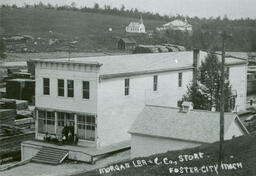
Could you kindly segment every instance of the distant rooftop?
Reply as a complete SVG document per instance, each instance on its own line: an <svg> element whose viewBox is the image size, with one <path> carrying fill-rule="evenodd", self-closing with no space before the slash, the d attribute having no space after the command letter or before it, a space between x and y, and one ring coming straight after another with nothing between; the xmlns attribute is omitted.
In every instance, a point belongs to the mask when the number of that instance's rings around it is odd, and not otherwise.
<svg viewBox="0 0 256 176"><path fill-rule="evenodd" d="M17 61L13 62L6 62L0 63L2 67L26 67L27 65L28 64L24 61L20 61L16 62Z"/></svg>
<svg viewBox="0 0 256 176"><path fill-rule="evenodd" d="M112 77L126 75L151 73L156 72L161 72L174 70L191 69L193 68L193 51L186 51L182 52L157 53L143 54L139 54L117 55L106 56L84 57L71 58L49 59L41 59L36 61L38 62L69 63L88 64L101 65L100 72L100 76L104 78L107 77ZM244 64L247 62L242 60L229 57L226 60L226 64ZM207 53L203 51L200 51L200 60L204 60Z"/></svg>
<svg viewBox="0 0 256 176"><path fill-rule="evenodd" d="M165 24L162 26L169 26L169 25L182 27L185 26L192 26L185 21L179 20L175 20L173 21Z"/></svg>
<svg viewBox="0 0 256 176"><path fill-rule="evenodd" d="M13 79L7 80L7 82L35 82L35 80L27 78L17 78Z"/></svg>

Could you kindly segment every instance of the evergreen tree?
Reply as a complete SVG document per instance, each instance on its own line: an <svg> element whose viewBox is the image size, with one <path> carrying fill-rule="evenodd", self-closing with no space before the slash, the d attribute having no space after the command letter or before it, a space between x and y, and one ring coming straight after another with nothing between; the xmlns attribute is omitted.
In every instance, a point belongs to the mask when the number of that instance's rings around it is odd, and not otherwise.
<svg viewBox="0 0 256 176"><path fill-rule="evenodd" d="M198 81L189 85L187 93L183 97L183 101L189 101L193 102L195 110L196 109L210 110L214 107L216 108L216 112L220 110L220 99L221 93L220 95L221 89L220 91L221 81L221 63L218 59L218 56L217 56L213 54L208 54L204 61L199 68ZM225 81L224 85L225 91L224 90L225 102L225 111L228 112L232 110L233 109L232 98L231 86L228 79L228 70L227 68L224 75L225 77Z"/></svg>

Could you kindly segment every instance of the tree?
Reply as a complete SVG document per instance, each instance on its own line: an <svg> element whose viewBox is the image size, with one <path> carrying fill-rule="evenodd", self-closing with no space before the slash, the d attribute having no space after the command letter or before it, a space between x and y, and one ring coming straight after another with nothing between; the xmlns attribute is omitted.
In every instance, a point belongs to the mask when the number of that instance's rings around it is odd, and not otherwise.
<svg viewBox="0 0 256 176"><path fill-rule="evenodd" d="M3 39L0 38L0 60L4 60L6 57L5 51L5 47Z"/></svg>
<svg viewBox="0 0 256 176"><path fill-rule="evenodd" d="M94 9L98 10L100 7L98 3L95 3L94 5Z"/></svg>
<svg viewBox="0 0 256 176"><path fill-rule="evenodd" d="M73 2L70 4L72 9L75 9L76 8L76 4L77 3Z"/></svg>
<svg viewBox="0 0 256 176"><path fill-rule="evenodd" d="M187 93L183 96L182 100L185 101L189 101L193 102L195 110L196 109L210 110L215 107L216 111L220 111L220 100L221 92L220 94L221 74L221 63L218 59L218 55L217 57L216 55L211 53L206 56L205 60L201 65L199 69L198 80L196 83L191 83L188 87ZM225 112L229 112L233 109L234 103L234 98L232 97L231 86L228 79L229 69L226 69L224 76L225 76L224 91L225 100L225 104L224 106Z"/></svg>
<svg viewBox="0 0 256 176"><path fill-rule="evenodd" d="M123 3L120 10L123 11L121 12L125 11L125 7Z"/></svg>

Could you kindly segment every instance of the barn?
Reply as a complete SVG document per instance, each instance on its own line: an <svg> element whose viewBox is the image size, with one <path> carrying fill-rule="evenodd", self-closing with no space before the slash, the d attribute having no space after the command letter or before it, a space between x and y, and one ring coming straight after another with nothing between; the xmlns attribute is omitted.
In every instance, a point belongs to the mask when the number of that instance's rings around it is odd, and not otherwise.
<svg viewBox="0 0 256 176"><path fill-rule="evenodd" d="M136 46L137 45L136 41L132 38L121 38L121 40L120 38L118 42L117 46L118 44L118 49L121 50L133 50Z"/></svg>

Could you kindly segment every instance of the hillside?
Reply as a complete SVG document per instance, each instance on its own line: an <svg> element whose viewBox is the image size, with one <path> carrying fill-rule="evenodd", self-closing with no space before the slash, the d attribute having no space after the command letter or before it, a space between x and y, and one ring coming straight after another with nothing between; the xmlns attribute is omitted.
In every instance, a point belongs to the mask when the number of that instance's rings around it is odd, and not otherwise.
<svg viewBox="0 0 256 176"><path fill-rule="evenodd" d="M132 21L139 21L139 16L137 19L128 17L107 15L93 13L89 13L77 11L31 8L1 8L1 19L2 35L29 35L35 38L40 38L41 41L48 43L49 39L57 39L61 42L72 41L78 41L77 46L77 51L93 51L116 50L117 42L118 38L128 36L133 36L143 44L143 40L149 40L147 34L129 34L125 33L125 27ZM164 23L163 21L151 20L143 20L148 30L152 30ZM42 46L38 51L51 51L50 48L45 48ZM55 49L59 50L68 50L68 47L63 47ZM108 28L113 28L111 33Z"/></svg>
<svg viewBox="0 0 256 176"><path fill-rule="evenodd" d="M193 33L191 34L185 32L166 30L168 31L157 32L155 29L170 21L177 19L185 20L183 16L170 17L155 15L137 11L130 12L122 11L115 9L71 9L68 7L50 8L44 7L25 7L21 8L3 7L0 8L0 33L1 37L23 35L33 39L26 43L17 44L17 47L24 48L29 48L25 51L21 50L17 52L45 52L62 51L83 52L121 52L117 50L117 42L119 38L126 37L131 37L135 39L138 44L157 44L170 43L184 46L188 49L196 48L206 49L221 50L221 38L220 33L224 30L232 34L232 38L227 40L226 45L226 49L232 51L256 51L256 20L250 19L241 19L233 20L217 18L201 19L197 17L185 17L188 21L193 27ZM146 27L147 34L133 34L125 32L125 27L132 21L139 21L141 14L145 16L143 20ZM7 51L12 50L7 47ZM13 47L10 43L9 47ZM69 42L73 43L71 46Z"/></svg>
<svg viewBox="0 0 256 176"><path fill-rule="evenodd" d="M85 173L78 174L75 176L80 176L84 175L91 176L97 175L116 176L120 175L125 176L139 176L144 175L149 176L164 175L199 176L216 176L218 172L218 174L222 176L256 176L256 169L255 165L256 161L256 135L248 135L246 136L240 137L229 141L225 141L224 150L225 155L223 163L228 165L223 165L223 169L219 171L216 167L218 159L218 151L219 143L215 143L201 146L196 148L184 150L176 151L169 152L148 157L136 158L130 161L113 164L103 168L89 172ZM197 173L196 167L199 171Z"/></svg>

